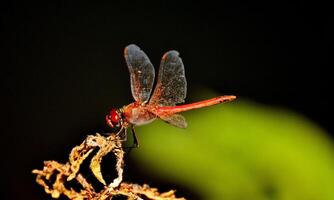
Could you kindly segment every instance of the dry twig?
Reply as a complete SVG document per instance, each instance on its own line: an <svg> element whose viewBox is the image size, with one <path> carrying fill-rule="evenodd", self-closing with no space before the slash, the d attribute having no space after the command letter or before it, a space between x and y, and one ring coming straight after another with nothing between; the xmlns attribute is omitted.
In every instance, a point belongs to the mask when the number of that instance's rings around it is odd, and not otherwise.
<svg viewBox="0 0 334 200"><path fill-rule="evenodd" d="M142 186L136 184L126 183L122 183L123 175L123 160L124 152L122 148L122 144L120 138L116 135L112 135L105 137L97 134L95 135L89 135L82 143L82 144L73 148L69 157L69 161L65 164L58 163L57 161L45 161L43 170L33 170L32 172L37 175L36 181L39 185L43 186L46 193L50 194L53 198L57 198L62 194L66 196L70 199L74 199L78 200L85 199L112 199L114 196L119 195L125 196L129 199L152 199L156 200L183 199L185 198L176 198L174 189L164 193L159 193L156 188L152 188L145 184ZM80 167L83 162L95 148L100 148L91 161L90 168L94 175L99 181L105 185L104 189L98 192L94 188L84 177L83 175L79 173ZM103 157L112 151L116 158L116 165L117 177L108 186L103 178L100 165ZM80 192L70 187L66 187L64 183L75 179L81 185ZM50 183L53 176L55 176L54 182Z"/></svg>

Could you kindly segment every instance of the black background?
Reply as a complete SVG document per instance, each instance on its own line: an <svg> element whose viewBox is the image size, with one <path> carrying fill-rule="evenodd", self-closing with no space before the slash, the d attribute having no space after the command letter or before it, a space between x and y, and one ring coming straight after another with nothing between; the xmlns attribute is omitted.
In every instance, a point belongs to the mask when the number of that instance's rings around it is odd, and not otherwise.
<svg viewBox="0 0 334 200"><path fill-rule="evenodd" d="M46 3L26 1L25 3L10 1L1 4L1 43L4 51L1 64L1 77L2 123L1 127L2 167L2 180L6 188L5 199L38 199L49 198L35 182L31 170L35 168L41 168L43 160L53 159L65 162L67 154L73 146L81 142L87 134L106 130L104 123L104 115L112 106L119 107L132 101L130 90L128 72L122 54L125 46L134 42L148 54L156 68L163 53L168 50L175 49L179 51L184 62L188 84L188 101L200 86L213 89L222 94L232 94L264 104L288 108L304 115L332 134L334 130L331 115L332 74L329 70L333 59L329 52L333 41L333 25L332 12L329 5L312 2L293 1L274 3L252 1L245 3L227 1L220 4L204 1L197 3L186 1L164 1L145 3L141 1L117 1L95 4L50 2ZM143 180L136 172L136 167L131 167L132 174ZM165 184L160 179L152 185Z"/></svg>

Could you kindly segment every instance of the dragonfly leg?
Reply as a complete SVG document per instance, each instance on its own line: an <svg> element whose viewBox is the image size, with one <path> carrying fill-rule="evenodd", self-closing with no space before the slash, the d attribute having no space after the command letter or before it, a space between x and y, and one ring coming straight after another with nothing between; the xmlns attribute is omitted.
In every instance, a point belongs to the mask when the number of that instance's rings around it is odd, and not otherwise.
<svg viewBox="0 0 334 200"><path fill-rule="evenodd" d="M136 134L133 126L132 125L131 130L133 137L134 144L134 148L137 148L139 145L138 140L136 136Z"/></svg>
<svg viewBox="0 0 334 200"><path fill-rule="evenodd" d="M125 150L126 148L126 153L129 154L133 148L137 148L139 146L137 136L136 138L136 134L133 127L131 127L131 131L133 136L133 144L132 146L124 147Z"/></svg>
<svg viewBox="0 0 334 200"><path fill-rule="evenodd" d="M122 141L127 141L127 129L126 128L122 128L117 134L119 136Z"/></svg>

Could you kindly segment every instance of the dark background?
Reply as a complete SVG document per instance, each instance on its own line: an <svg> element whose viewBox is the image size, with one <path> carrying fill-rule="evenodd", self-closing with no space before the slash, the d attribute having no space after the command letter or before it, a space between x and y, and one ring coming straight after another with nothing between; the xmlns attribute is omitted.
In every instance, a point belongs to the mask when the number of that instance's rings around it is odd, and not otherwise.
<svg viewBox="0 0 334 200"><path fill-rule="evenodd" d="M27 1L23 3L11 1L1 3L1 43L4 51L1 64L1 77L2 123L1 127L2 155L2 181L6 191L4 195L5 199L42 199L49 198L35 182L31 170L35 168L42 168L42 161L52 159L65 162L71 148L82 141L86 135L107 130L104 124L104 114L112 107L119 107L132 101L130 90L128 73L122 53L125 46L134 42L148 54L156 68L163 53L168 50L175 49L179 51L185 64L188 87L188 103L199 87L206 87L223 94L232 94L264 104L287 108L303 114L333 135L334 128L331 118L332 87L330 83L333 77L330 69L331 63L329 50L333 41L333 27L332 12L329 5L312 2L292 1L276 3L260 2L239 3L224 2L220 4L204 1L199 3L171 1L144 3L140 1L114 1L110 3L87 4L83 3L63 3L56 1L45 3ZM129 173L134 175L134 181L149 180L154 186L169 185L162 180L148 179L136 172L136 166L130 166ZM181 195L191 197L191 192L179 186Z"/></svg>

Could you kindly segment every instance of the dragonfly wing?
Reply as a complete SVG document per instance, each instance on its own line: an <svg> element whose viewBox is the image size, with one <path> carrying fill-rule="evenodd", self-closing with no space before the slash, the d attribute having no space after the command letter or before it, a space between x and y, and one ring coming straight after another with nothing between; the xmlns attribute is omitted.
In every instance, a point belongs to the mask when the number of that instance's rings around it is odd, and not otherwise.
<svg viewBox="0 0 334 200"><path fill-rule="evenodd" d="M187 85L185 75L184 66L182 60L179 56L179 52L172 50L174 51L169 51L163 55L160 65L157 82L155 89L150 100L150 104L157 105L161 105L170 106L174 105L178 103L182 103L186 97L186 93Z"/></svg>
<svg viewBox="0 0 334 200"><path fill-rule="evenodd" d="M155 73L154 68L150 61L148 57L137 45L131 44L126 47L124 51L124 55L130 74L131 89L133 97L136 101L143 102L148 101L151 93L154 82Z"/></svg>
<svg viewBox="0 0 334 200"><path fill-rule="evenodd" d="M174 115L166 116L160 116L160 120L161 119L170 124L179 128L185 128L187 127L187 123L185 118L182 115L178 114L172 114Z"/></svg>

